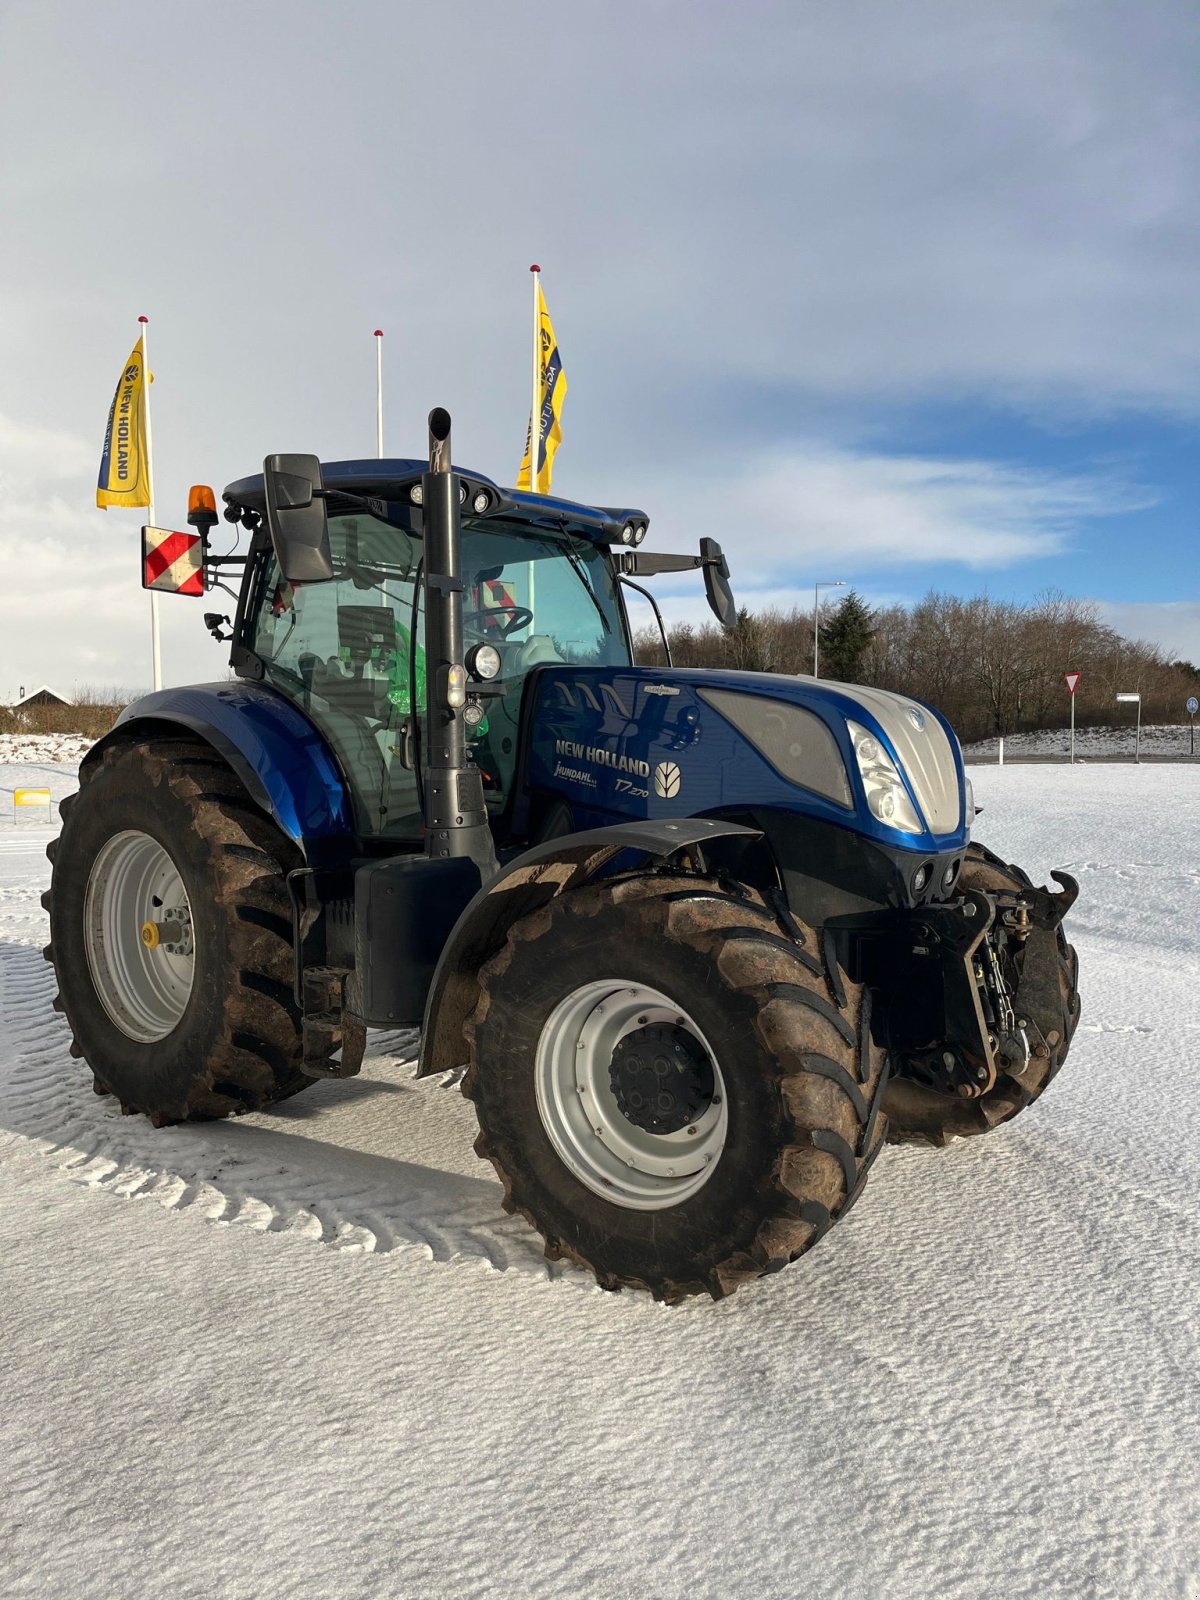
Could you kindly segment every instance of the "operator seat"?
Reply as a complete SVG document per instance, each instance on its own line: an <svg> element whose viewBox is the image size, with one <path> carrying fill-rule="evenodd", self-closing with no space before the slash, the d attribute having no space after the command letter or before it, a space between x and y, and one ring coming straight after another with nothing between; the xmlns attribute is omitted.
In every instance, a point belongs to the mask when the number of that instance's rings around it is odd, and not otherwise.
<svg viewBox="0 0 1200 1600"><path fill-rule="evenodd" d="M363 669L349 669L336 657L318 664L311 673L311 693L318 696L334 709L361 722L386 720L388 709L387 693L388 681L386 677L369 677Z"/></svg>
<svg viewBox="0 0 1200 1600"><path fill-rule="evenodd" d="M523 676L535 666L546 664L564 664L564 659L555 648L552 638L545 634L533 634L521 643L517 656L516 675Z"/></svg>

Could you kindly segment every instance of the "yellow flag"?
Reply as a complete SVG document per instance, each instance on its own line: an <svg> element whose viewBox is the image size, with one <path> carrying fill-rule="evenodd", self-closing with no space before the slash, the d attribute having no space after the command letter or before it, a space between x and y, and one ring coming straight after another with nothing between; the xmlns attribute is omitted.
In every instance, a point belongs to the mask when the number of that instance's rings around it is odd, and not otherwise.
<svg viewBox="0 0 1200 1600"><path fill-rule="evenodd" d="M138 338L119 380L109 414L102 454L96 497L96 505L105 510L108 506L141 507L150 506L150 477L146 437L145 365L142 338Z"/></svg>
<svg viewBox="0 0 1200 1600"><path fill-rule="evenodd" d="M540 435L538 492L549 493L553 464L561 439L561 414L567 386L556 338L539 282L538 289L540 360ZM517 489L531 489L531 428L527 433L526 445L517 481Z"/></svg>

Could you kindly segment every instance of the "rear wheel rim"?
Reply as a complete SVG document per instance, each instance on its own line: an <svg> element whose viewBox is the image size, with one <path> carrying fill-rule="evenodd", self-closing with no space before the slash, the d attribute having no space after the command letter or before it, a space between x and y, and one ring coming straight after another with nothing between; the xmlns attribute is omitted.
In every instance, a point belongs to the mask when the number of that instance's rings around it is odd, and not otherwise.
<svg viewBox="0 0 1200 1600"><path fill-rule="evenodd" d="M110 1020L129 1038L142 1044L164 1039L179 1023L190 999L194 978L194 945L190 903L177 866L165 848L148 834L128 829L111 837L98 852L90 873L84 903L84 943L93 986Z"/></svg>
<svg viewBox="0 0 1200 1600"><path fill-rule="evenodd" d="M717 1057L691 1016L660 990L627 979L597 980L575 989L554 1008L542 1029L536 1053L535 1080L538 1109L542 1124L559 1158L578 1181L612 1203L630 1210L664 1210L691 1198L711 1178L725 1146L728 1124L727 1096ZM654 1133L629 1121L610 1080L614 1049L620 1040L644 1027L658 1025L683 1029L703 1052L712 1071L712 1097L688 1125L670 1133Z"/></svg>

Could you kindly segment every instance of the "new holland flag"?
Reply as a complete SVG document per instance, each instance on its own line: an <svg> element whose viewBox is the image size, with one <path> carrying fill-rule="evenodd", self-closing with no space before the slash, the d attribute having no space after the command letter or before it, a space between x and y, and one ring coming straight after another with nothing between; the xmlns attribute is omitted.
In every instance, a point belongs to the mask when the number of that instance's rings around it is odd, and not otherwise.
<svg viewBox="0 0 1200 1600"><path fill-rule="evenodd" d="M96 498L96 505L104 510L109 506L145 507L150 505L150 480L145 427L145 367L142 340L140 336L120 377L109 413L100 466Z"/></svg>
<svg viewBox="0 0 1200 1600"><path fill-rule="evenodd" d="M540 356L540 448L538 462L538 492L549 493L554 459L561 442L561 415L567 384L557 341L539 282L538 293ZM525 449L517 480L517 488L527 490L532 487L530 464L530 429L527 433Z"/></svg>

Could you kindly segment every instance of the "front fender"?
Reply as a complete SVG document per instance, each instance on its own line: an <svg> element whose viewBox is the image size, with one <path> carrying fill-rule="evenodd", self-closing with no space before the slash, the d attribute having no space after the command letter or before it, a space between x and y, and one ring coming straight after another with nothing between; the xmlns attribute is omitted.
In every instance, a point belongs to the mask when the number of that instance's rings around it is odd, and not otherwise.
<svg viewBox="0 0 1200 1600"><path fill-rule="evenodd" d="M566 891L584 884L622 852L633 851L662 860L687 847L730 836L760 837L758 830L721 819L683 818L631 822L547 840L518 856L476 894L459 919L437 965L426 1004L418 1076L437 1074L461 1065L463 1057L462 1023L473 1009L479 968L500 949L510 925Z"/></svg>
<svg viewBox="0 0 1200 1600"><path fill-rule="evenodd" d="M85 764L97 758L110 743L134 735L169 734L173 729L184 728L210 745L238 776L255 802L276 821L284 832L304 848L319 840L350 836L352 825L345 786L334 756L318 730L288 699L266 686L229 682L163 690L143 697L124 709L112 730L87 752Z"/></svg>

